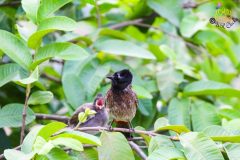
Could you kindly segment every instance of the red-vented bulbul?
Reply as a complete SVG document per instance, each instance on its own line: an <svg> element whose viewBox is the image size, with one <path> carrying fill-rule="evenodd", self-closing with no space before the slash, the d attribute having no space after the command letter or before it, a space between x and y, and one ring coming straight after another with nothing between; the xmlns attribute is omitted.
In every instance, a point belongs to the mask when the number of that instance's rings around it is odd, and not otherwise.
<svg viewBox="0 0 240 160"><path fill-rule="evenodd" d="M129 70L125 69L114 73L112 76L108 76L108 77L111 81L111 87L108 91L106 97L106 107L108 110L110 118L116 123L116 127L133 129L132 124L131 126L131 121L134 117L135 116L138 104L137 96L136 96L135 92L131 89L131 85L133 77L131 72ZM128 137L129 137L129 134L124 134ZM110 126L110 128L112 124L111 122Z"/></svg>
<svg viewBox="0 0 240 160"><path fill-rule="evenodd" d="M78 115L80 112L84 112L86 108L88 108L95 111L97 113L93 115L89 117L88 117L87 121L79 125L81 126L78 127L94 127L101 126L103 127L107 125L108 119L108 114L105 107L105 103L104 98L102 94L98 94L95 99L93 103L86 103L80 106L73 114L68 123L70 127L76 127L79 121L78 120Z"/></svg>

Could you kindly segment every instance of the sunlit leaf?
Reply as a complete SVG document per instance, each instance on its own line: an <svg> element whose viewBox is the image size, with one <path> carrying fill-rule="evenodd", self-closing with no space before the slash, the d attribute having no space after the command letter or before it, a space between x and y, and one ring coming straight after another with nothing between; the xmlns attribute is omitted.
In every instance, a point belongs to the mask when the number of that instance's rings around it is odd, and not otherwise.
<svg viewBox="0 0 240 160"><path fill-rule="evenodd" d="M21 1L22 5L22 6L28 17L34 22L36 22L37 18L37 14L38 8L40 4L40 0L23 0Z"/></svg>

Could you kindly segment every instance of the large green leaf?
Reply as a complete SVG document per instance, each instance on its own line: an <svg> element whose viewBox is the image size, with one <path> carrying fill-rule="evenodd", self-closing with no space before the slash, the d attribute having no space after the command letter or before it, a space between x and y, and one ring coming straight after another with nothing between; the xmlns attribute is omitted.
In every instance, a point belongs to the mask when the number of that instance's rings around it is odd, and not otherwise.
<svg viewBox="0 0 240 160"><path fill-rule="evenodd" d="M14 63L12 63L8 64L0 65L0 87L9 82L17 78L19 72L20 66Z"/></svg>
<svg viewBox="0 0 240 160"><path fill-rule="evenodd" d="M181 99L173 98L170 102L168 108L168 115L169 123L172 125L183 125L187 126L187 128L191 129L191 125L190 108L190 101L187 99Z"/></svg>
<svg viewBox="0 0 240 160"><path fill-rule="evenodd" d="M154 124L154 128L155 132L164 131L170 130L175 132L178 133L190 132L190 131L186 126L182 125L169 125L169 123L167 119L163 117L158 119L157 119L155 123Z"/></svg>
<svg viewBox="0 0 240 160"><path fill-rule="evenodd" d="M66 127L67 125L61 122L54 122L50 123L45 126L39 131L38 136L40 136L46 140L48 140L50 136L51 136L58 131Z"/></svg>
<svg viewBox="0 0 240 160"><path fill-rule="evenodd" d="M51 143L55 145L56 146L64 146L71 149L78 151L83 151L83 147L82 143L77 140L76 140L72 138L62 137L58 137L60 138L57 138L51 141Z"/></svg>
<svg viewBox="0 0 240 160"><path fill-rule="evenodd" d="M197 15L191 14L187 15L182 19L180 26L180 31L183 36L189 38L193 36L197 31L204 28L208 22L209 21L204 20L204 21L200 19Z"/></svg>
<svg viewBox="0 0 240 160"><path fill-rule="evenodd" d="M183 75L182 73L176 70L172 67L166 66L166 68L165 68L158 73L157 74L157 80L158 88L162 97L165 101L167 101L177 93L177 88L180 83L184 80Z"/></svg>
<svg viewBox="0 0 240 160"><path fill-rule="evenodd" d="M214 126L210 126L203 130L204 134L210 136L212 140L216 141L227 142L240 143L240 135L234 135L232 132L227 130L220 126L218 126L212 125Z"/></svg>
<svg viewBox="0 0 240 160"><path fill-rule="evenodd" d="M39 69L37 66L34 71L31 73L29 77L21 79L18 79L18 83L19 82L23 84L30 84L34 82L38 81L39 75Z"/></svg>
<svg viewBox="0 0 240 160"><path fill-rule="evenodd" d="M6 54L14 61L24 68L28 70L32 62L32 57L29 50L24 42L21 40L16 36L11 33L8 32L3 30L0 30L0 42L1 40L0 46L0 50L1 50Z"/></svg>
<svg viewBox="0 0 240 160"><path fill-rule="evenodd" d="M184 154L176 148L174 147L170 147L162 146L160 147L148 156L147 160L174 160L172 159L181 160L186 160Z"/></svg>
<svg viewBox="0 0 240 160"><path fill-rule="evenodd" d="M76 160L74 159L67 154L66 152L59 148L54 148L45 156L49 159L47 160Z"/></svg>
<svg viewBox="0 0 240 160"><path fill-rule="evenodd" d="M228 156L229 160L238 160L240 157L240 144L236 144L228 143L230 144L226 144L224 147L225 150Z"/></svg>
<svg viewBox="0 0 240 160"><path fill-rule="evenodd" d="M65 42L67 43L55 43L47 45L38 49L37 53L35 55L34 64L33 64L34 66L39 64L53 57L60 58L66 60L80 60L85 58L89 55L88 52L79 46L71 43Z"/></svg>
<svg viewBox="0 0 240 160"><path fill-rule="evenodd" d="M232 88L231 86L223 83L212 81L205 81L201 80L203 81L198 81L191 83L184 88L184 95L190 96L199 95L211 95L224 96L228 96L239 97L240 95L240 91Z"/></svg>
<svg viewBox="0 0 240 160"><path fill-rule="evenodd" d="M159 0L147 0L147 3L150 8L151 8L160 15L166 19L173 24L177 26L179 26L180 21L182 17L182 13L183 14L181 1L177 1Z"/></svg>
<svg viewBox="0 0 240 160"><path fill-rule="evenodd" d="M34 105L39 104L43 104L48 103L53 99L53 95L52 92L48 91L37 91L33 93L32 93L28 101L28 104Z"/></svg>
<svg viewBox="0 0 240 160"><path fill-rule="evenodd" d="M41 44L42 38L47 34L51 32L54 32L55 30L70 31L74 30L77 26L77 23L73 20L67 17L61 16L58 16L54 17L48 18L42 21L41 22L38 27L37 32L36 31L33 35L32 34L28 40L28 45L29 47L34 49L38 48Z"/></svg>
<svg viewBox="0 0 240 160"><path fill-rule="evenodd" d="M37 12L37 19L40 23L40 21L47 18L53 14L53 13L66 4L72 1L73 0L41 0L41 3Z"/></svg>
<svg viewBox="0 0 240 160"><path fill-rule="evenodd" d="M4 107L0 109L0 128L5 127L20 127L22 124L22 114L24 106L23 104L13 103L11 104L5 105ZM28 107L27 110L26 124L28 124L34 120L35 118L34 112Z"/></svg>
<svg viewBox="0 0 240 160"><path fill-rule="evenodd" d="M149 144L148 151L149 154L153 153L154 151L159 149L161 147L174 147L174 145L172 141L170 140L168 136L162 135L158 135L153 137L152 137Z"/></svg>
<svg viewBox="0 0 240 160"><path fill-rule="evenodd" d="M33 146L39 132L42 127L43 126L38 126L36 127L35 127L28 133L24 139L24 140L21 146L21 151L27 154L32 152Z"/></svg>
<svg viewBox="0 0 240 160"><path fill-rule="evenodd" d="M34 157L34 153L33 152L28 154L24 154L23 152L13 149L7 149L5 150L4 151L4 156L6 159L7 160L30 160Z"/></svg>
<svg viewBox="0 0 240 160"><path fill-rule="evenodd" d="M117 132L104 132L106 131L102 132L100 139L101 139L102 144L103 145L98 147L99 159L100 160L124 160L133 160L135 159L132 151L126 139L121 133Z"/></svg>
<svg viewBox="0 0 240 160"><path fill-rule="evenodd" d="M85 133L83 132L75 131L71 130L73 131L66 131L62 133L51 138L52 139L61 138L59 137L64 138L72 138L78 140L83 143L97 145L101 145L101 143L98 137L94 136L90 134Z"/></svg>
<svg viewBox="0 0 240 160"><path fill-rule="evenodd" d="M197 101L195 102L194 102L191 108L192 118L192 123L194 132L195 131L201 131L207 127L211 126L212 125L220 125L221 121L219 116L218 115L216 111L216 109L212 104L202 101Z"/></svg>
<svg viewBox="0 0 240 160"><path fill-rule="evenodd" d="M206 136L202 133L192 132L188 133L187 133L180 136L180 141L184 149L184 153L188 160L224 160L224 159L220 151L215 143L210 138Z"/></svg>
<svg viewBox="0 0 240 160"><path fill-rule="evenodd" d="M28 17L34 22L36 22L37 18L37 14L38 8L40 4L40 0L23 0L21 1L22 5L22 6Z"/></svg>
<svg viewBox="0 0 240 160"><path fill-rule="evenodd" d="M110 39L111 40L98 40L98 41L94 43L94 46L97 50L112 54L119 55L129 56L141 58L151 59L155 59L155 58L152 53L145 49L131 42L127 41Z"/></svg>

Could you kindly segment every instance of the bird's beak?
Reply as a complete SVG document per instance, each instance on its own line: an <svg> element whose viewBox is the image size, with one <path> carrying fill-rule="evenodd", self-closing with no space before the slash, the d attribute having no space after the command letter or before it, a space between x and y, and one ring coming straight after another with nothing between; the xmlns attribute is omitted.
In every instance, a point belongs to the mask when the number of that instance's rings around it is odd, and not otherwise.
<svg viewBox="0 0 240 160"><path fill-rule="evenodd" d="M111 80L115 77L111 76L107 76L106 78L110 79Z"/></svg>

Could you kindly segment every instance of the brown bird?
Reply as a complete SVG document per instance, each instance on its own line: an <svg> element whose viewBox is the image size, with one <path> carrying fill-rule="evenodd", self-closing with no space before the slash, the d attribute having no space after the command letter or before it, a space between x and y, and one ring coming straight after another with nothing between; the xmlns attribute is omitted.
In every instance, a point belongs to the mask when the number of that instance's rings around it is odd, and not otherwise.
<svg viewBox="0 0 240 160"><path fill-rule="evenodd" d="M101 126L103 127L107 125L108 119L108 114L104 104L104 98L102 94L98 94L95 99L93 103L86 103L82 105L74 112L72 116L69 120L68 123L70 127L75 127L77 126L79 121L78 120L78 114L81 112L83 112L88 108L95 111L97 113L93 115L88 117L88 119L83 123L78 126L81 127L94 127Z"/></svg>
<svg viewBox="0 0 240 160"><path fill-rule="evenodd" d="M135 93L131 88L132 78L133 78L132 74L129 70L125 69L114 73L112 76L108 76L108 77L111 81L111 87L108 91L106 97L106 108L108 109L110 118L112 119L110 126L110 128L113 122L117 123L116 124L116 127L123 128L128 128L133 130L133 128L131 122L132 120L135 116L138 104L138 102L137 97ZM123 134L127 137L129 137L129 134Z"/></svg>

